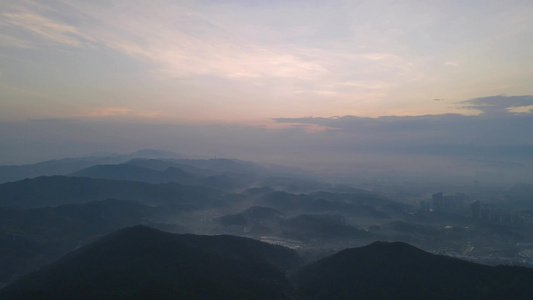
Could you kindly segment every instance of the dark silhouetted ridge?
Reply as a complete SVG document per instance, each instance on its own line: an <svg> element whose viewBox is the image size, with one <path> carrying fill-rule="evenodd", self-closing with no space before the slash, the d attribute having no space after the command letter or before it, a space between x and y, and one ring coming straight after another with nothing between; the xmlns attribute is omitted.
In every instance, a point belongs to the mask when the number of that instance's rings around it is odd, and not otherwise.
<svg viewBox="0 0 533 300"><path fill-rule="evenodd" d="M404 243L376 242L364 247L347 249L303 268L293 274L292 278L296 285L298 295L305 299L528 299L533 291L533 270L519 267L491 267L476 264L449 257L434 255Z"/></svg>
<svg viewBox="0 0 533 300"><path fill-rule="evenodd" d="M227 236L208 236L180 235L167 233L143 226L136 226L117 231L89 245L67 255L55 263L38 271L28 274L3 290L0 294L1 299L247 299L287 299L291 291L291 286L284 273L277 265L291 264L290 259L300 259L290 250L247 239Z"/></svg>

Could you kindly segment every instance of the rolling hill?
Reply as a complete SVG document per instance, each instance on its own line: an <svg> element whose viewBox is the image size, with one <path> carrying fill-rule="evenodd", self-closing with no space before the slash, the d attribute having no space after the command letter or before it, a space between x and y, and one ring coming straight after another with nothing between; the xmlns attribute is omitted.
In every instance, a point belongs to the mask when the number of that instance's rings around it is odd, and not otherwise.
<svg viewBox="0 0 533 300"><path fill-rule="evenodd" d="M0 292L0 297L4 299L24 298L29 299L214 299L288 299L292 288L283 270L299 263L301 259L291 250L244 238L225 236L202 237L190 235L176 235L141 226L137 226L120 230L88 246L76 250L55 263L47 267L23 277Z"/></svg>
<svg viewBox="0 0 533 300"><path fill-rule="evenodd" d="M476 264L445 256L433 255L407 244L399 242L376 242L364 247L347 249L302 268L293 274L291 278L296 285L297 295L303 299L528 299L533 291L533 270L521 267L502 266L494 267Z"/></svg>
<svg viewBox="0 0 533 300"><path fill-rule="evenodd" d="M154 206L158 205L175 206L186 208L202 207L208 203L212 204L222 198L225 193L211 188L182 185L175 183L152 184L141 182L80 177L52 176L48 177L40 177L14 182L0 184L0 207L31 208L55 206L72 203L82 203L105 200L109 198L134 201L142 204Z"/></svg>

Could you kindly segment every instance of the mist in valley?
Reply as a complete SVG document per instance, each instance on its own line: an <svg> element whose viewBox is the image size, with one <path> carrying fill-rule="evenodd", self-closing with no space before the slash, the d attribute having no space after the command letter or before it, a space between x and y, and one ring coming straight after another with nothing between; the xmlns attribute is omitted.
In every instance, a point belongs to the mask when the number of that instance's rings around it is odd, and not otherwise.
<svg viewBox="0 0 533 300"><path fill-rule="evenodd" d="M352 175L345 178L341 172L327 174L285 165L263 164L242 160L223 158L192 158L173 152L147 149L131 153L61 159L34 164L4 166L0 168L3 177L0 192L2 211L3 269L1 276L5 285L27 272L51 262L70 251L91 243L104 235L125 227L141 224L165 231L182 234L217 235L226 234L246 237L296 250L308 263L344 249L364 246L376 241L402 241L431 252L491 265L501 264L527 266L532 264L532 185L526 182L510 184L505 181L497 182L481 177L440 181L437 175L422 180L408 175L398 176L392 170L387 173ZM326 181L328 175L337 180Z"/></svg>

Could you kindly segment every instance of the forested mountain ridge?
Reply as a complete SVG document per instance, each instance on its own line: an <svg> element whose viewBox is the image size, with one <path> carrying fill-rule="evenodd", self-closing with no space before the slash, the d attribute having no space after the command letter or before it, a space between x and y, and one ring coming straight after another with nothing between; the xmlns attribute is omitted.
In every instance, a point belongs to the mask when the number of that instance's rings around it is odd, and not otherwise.
<svg viewBox="0 0 533 300"><path fill-rule="evenodd" d="M491 267L428 253L404 243L376 242L364 247L347 249L313 263L300 267L302 260L293 250L245 238L228 236L207 236L171 234L143 226L135 226L117 231L68 254L53 264L27 275L0 291L1 299L214 299L436 299L528 299L533 291L533 269L517 267Z"/></svg>

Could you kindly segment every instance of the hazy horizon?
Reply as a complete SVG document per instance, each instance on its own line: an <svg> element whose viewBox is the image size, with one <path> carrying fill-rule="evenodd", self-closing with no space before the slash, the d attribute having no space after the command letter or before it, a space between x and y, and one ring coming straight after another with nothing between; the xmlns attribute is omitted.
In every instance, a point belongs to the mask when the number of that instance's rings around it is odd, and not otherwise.
<svg viewBox="0 0 533 300"><path fill-rule="evenodd" d="M59 158L84 156L96 153L126 153L145 148L161 149L201 157L224 157L299 167L333 178L359 176L466 181L483 180L510 182L531 181L533 173L533 84L533 41L533 5L527 1L471 1L467 3L452 1L421 3L417 1L327 1L155 1L148 2L110 1L24 1L0 3L0 165L24 164Z"/></svg>

